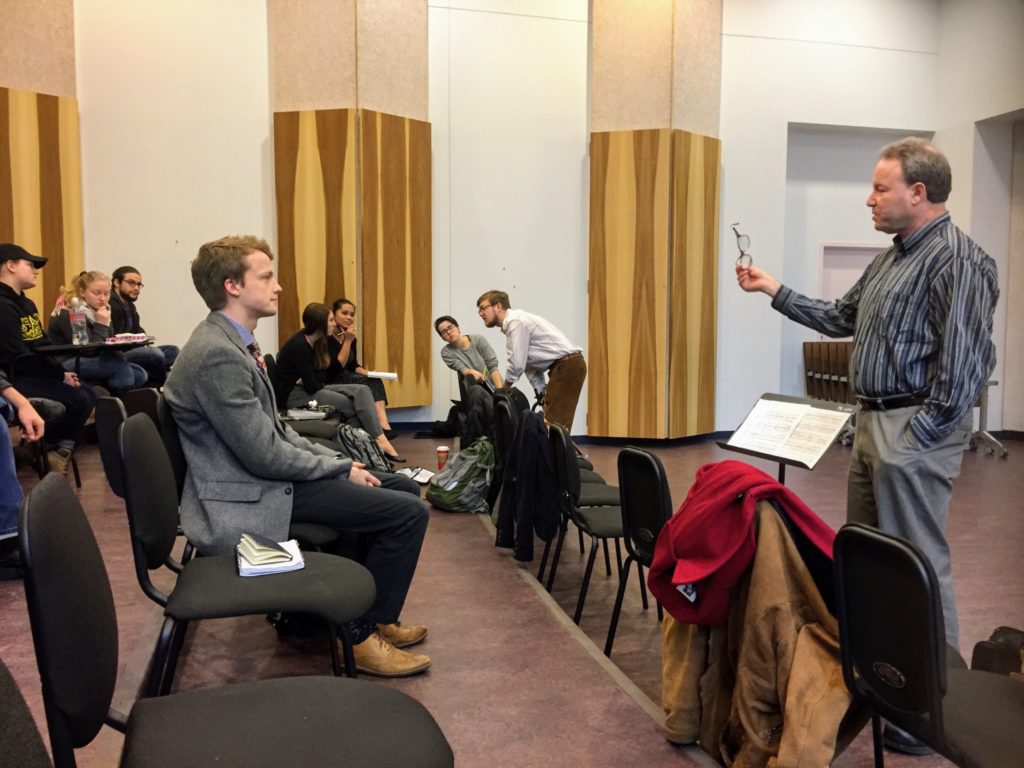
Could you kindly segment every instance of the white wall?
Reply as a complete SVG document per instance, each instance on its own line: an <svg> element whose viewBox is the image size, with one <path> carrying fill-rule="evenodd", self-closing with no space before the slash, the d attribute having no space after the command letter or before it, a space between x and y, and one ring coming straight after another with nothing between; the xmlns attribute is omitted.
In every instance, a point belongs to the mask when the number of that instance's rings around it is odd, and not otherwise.
<svg viewBox="0 0 1024 768"><path fill-rule="evenodd" d="M721 242L732 245L729 223L739 220L751 238L755 262L787 283L801 284L816 294L820 279L820 251L812 239L871 241L876 237L863 204L869 190L875 157L867 158L864 140L854 132L839 132L847 141L827 144L814 163L833 152L851 155L834 158L837 181L826 182L827 173L818 173L813 194L826 194L835 206L808 200L808 213L821 218L813 223L787 220L787 157L791 124L869 128L910 133L936 124L937 56L936 4L924 0L896 3L885 0L842 0L825 4L802 0L779 0L770 4L752 0L725 0L723 16L722 121L723 156ZM741 293L732 276L734 253L725 246L719 289L718 429L733 429L761 392L803 393L803 384L794 382L793 362L800 333L782 327L789 322L770 308L767 296ZM855 163L862 162L862 186L857 187ZM798 159L794 167L803 167L811 158Z"/></svg>
<svg viewBox="0 0 1024 768"><path fill-rule="evenodd" d="M989 429L1001 429L1004 401L1020 397L1024 381L1005 379L1004 366L1007 322L1021 322L1021 316L1007 320L1007 277L1010 267L1010 236L1012 121L1020 120L1024 106L1024 4L1018 0L940 0L940 90L937 100L939 108L935 140L948 156L953 168L953 187L949 205L957 224L991 255L998 267L1001 298L994 317L993 339L997 348L997 365L993 375L1001 385L990 393ZM1020 270L1024 255L1015 254L1015 267Z"/></svg>
<svg viewBox="0 0 1024 768"><path fill-rule="evenodd" d="M87 267L109 272L125 263L140 268L146 286L138 302L143 323L161 342L182 344L207 311L191 283L189 264L200 244L226 234L254 233L274 240L272 159L265 4L248 0L148 0L142 4L109 0L75 0L75 25L83 168L85 250ZM276 323L264 320L257 336L268 351L276 349Z"/></svg>
<svg viewBox="0 0 1024 768"><path fill-rule="evenodd" d="M788 133L783 258L783 271L787 285L804 294L830 300L840 296L822 293L823 273L822 245L826 243L873 244L881 251L891 243L891 237L874 230L866 204L879 147L906 134L902 132L790 124ZM793 322L784 321L781 326L780 389L784 393L801 395L805 393L802 342L824 338L820 334Z"/></svg>
<svg viewBox="0 0 1024 768"><path fill-rule="evenodd" d="M504 338L498 329L485 329L476 312L476 298L489 288L508 291L512 305L545 316L585 349L587 338L587 1L525 4L514 0L430 3L430 119L433 131L434 315L453 314L465 333L486 335L504 366ZM430 409L409 410L402 419L442 418L458 391L454 376L440 362L441 340L435 336L434 406ZM576 415L574 432L585 430L586 398L585 391ZM521 387L532 396L532 389L524 379Z"/></svg>

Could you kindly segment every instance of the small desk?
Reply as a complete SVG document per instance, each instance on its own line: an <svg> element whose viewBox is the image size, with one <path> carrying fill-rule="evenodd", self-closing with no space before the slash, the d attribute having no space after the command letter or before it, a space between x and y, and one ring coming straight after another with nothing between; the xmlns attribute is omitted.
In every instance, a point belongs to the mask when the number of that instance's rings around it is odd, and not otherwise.
<svg viewBox="0 0 1024 768"><path fill-rule="evenodd" d="M118 351L123 352L145 346L149 346L154 343L155 337L149 337L144 341L119 342L115 343L99 342L92 342L84 345L60 344L43 345L33 348L32 352L54 357L66 356L75 358L75 374L79 374L80 358L98 356L105 351Z"/></svg>

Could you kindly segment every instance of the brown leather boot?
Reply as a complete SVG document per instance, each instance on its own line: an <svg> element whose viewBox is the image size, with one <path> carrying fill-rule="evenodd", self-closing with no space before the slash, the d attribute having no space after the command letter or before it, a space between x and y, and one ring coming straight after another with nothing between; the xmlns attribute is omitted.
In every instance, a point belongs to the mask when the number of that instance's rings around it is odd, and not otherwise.
<svg viewBox="0 0 1024 768"><path fill-rule="evenodd" d="M390 643L397 648L403 648L415 645L423 641L427 637L428 629L425 625L403 625L396 623L392 624L377 624L377 631Z"/></svg>
<svg viewBox="0 0 1024 768"><path fill-rule="evenodd" d="M353 647L357 671L367 674L384 677L405 677L418 674L428 669L431 663L430 658L425 655L412 653L398 649L375 631L366 640Z"/></svg>
<svg viewBox="0 0 1024 768"><path fill-rule="evenodd" d="M66 449L53 449L48 452L47 459L50 470L66 477L71 455Z"/></svg>

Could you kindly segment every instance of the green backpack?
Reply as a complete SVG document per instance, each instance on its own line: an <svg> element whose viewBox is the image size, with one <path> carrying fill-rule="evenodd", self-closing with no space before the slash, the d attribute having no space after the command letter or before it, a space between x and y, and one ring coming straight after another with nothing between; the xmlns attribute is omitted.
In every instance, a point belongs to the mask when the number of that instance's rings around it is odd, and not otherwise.
<svg viewBox="0 0 1024 768"><path fill-rule="evenodd" d="M449 460L443 469L438 472L430 479L426 493L426 499L434 506L447 511L483 513L488 512L489 508L486 499L493 475L495 460L494 448L486 437L480 437Z"/></svg>

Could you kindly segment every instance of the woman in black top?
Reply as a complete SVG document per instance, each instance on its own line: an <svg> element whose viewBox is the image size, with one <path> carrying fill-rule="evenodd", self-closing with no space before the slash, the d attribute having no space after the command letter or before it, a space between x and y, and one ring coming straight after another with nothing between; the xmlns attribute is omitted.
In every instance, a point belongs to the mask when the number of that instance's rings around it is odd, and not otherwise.
<svg viewBox="0 0 1024 768"><path fill-rule="evenodd" d="M393 461L403 461L384 433L376 414L372 396L368 387L356 384L325 384L328 365L327 339L334 330L333 316L325 304L312 303L305 308L302 315L303 328L286 342L279 350L272 382L279 407L301 407L312 399L335 408L348 420L354 417L362 428L375 440L386 456Z"/></svg>
<svg viewBox="0 0 1024 768"><path fill-rule="evenodd" d="M349 299L341 298L333 302L332 311L335 327L328 340L328 353L330 357L330 366L327 372L327 382L333 384L360 384L370 387L377 416L383 429L390 432L391 428L386 412L387 398L384 384L380 379L366 377L367 371L358 360L357 339L355 323L356 306Z"/></svg>

